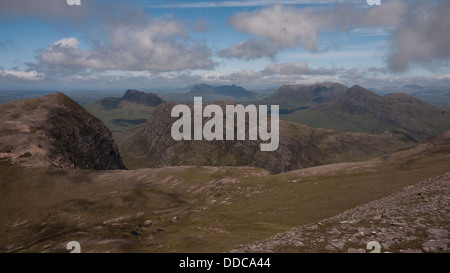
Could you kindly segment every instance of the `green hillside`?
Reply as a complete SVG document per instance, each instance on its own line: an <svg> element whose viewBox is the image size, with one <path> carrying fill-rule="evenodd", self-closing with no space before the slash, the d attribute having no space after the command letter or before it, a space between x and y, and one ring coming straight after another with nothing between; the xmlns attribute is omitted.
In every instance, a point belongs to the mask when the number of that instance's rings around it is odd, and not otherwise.
<svg viewBox="0 0 450 273"><path fill-rule="evenodd" d="M280 117L284 120L295 122L307 125L316 128L324 128L346 132L351 131L378 134L391 130L396 130L400 129L405 131L419 141L440 133L450 129L450 113L440 108L431 105L421 100L402 93L394 93L383 96L378 95L360 86L354 86L346 91L343 95L332 101L307 110L299 110L291 114Z"/></svg>

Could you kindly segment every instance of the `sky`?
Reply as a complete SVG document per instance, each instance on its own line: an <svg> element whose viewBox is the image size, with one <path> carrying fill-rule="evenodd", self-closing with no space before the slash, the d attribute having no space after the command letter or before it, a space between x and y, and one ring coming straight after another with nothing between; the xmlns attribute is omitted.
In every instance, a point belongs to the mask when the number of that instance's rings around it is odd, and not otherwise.
<svg viewBox="0 0 450 273"><path fill-rule="evenodd" d="M0 90L117 90L131 88L142 90L163 90L182 89L194 84L203 83L215 85L236 84L252 90L278 87L284 84L309 84L321 82L337 82L350 86L357 84L370 88L410 85L450 86L450 1L382 0L380 5L369 5L367 0L252 0L206 1L120 0L116 1L98 0L80 0L81 5L69 5L66 0L0 0Z"/></svg>

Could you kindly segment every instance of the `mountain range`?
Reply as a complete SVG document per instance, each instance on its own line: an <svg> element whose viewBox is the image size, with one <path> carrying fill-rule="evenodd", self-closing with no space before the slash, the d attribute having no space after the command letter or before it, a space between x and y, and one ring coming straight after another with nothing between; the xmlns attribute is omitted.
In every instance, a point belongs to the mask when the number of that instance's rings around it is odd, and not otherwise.
<svg viewBox="0 0 450 273"><path fill-rule="evenodd" d="M213 102L221 100L232 100L238 102L246 101L257 98L262 98L264 95L246 90L246 89L240 86L234 85L225 85L215 86L204 84L198 84L191 87L189 91L185 93L164 93L158 94L167 101L174 101L180 103L186 103L193 102L194 96L201 96L205 102Z"/></svg>
<svg viewBox="0 0 450 273"><path fill-rule="evenodd" d="M200 84L193 86L189 92L187 94L194 96L216 95L220 95L233 97L237 98L244 97L251 97L255 95L253 92L251 92L240 86L232 85L214 86L203 84Z"/></svg>
<svg viewBox="0 0 450 273"><path fill-rule="evenodd" d="M202 166L252 166L266 169L273 173L279 173L307 167L340 162L363 160L413 145L415 141L404 132L398 130L379 135L373 135L361 133L346 133L314 128L292 122L280 121L279 128L279 148L273 152L260 152L260 141L249 141L247 136L246 141L205 141L175 141L171 136L171 125L178 119L171 117L171 110L177 103L166 103L157 106L146 123L127 131L115 135L123 158L129 168L140 168L187 165ZM224 109L226 104L233 103L229 102L215 102ZM193 108L192 103L188 107ZM208 119L204 118L203 123Z"/></svg>
<svg viewBox="0 0 450 273"><path fill-rule="evenodd" d="M389 130L401 129L405 131L417 140L420 141L450 129L450 112L444 110L419 99L403 93L392 93L382 96L360 86L356 85L348 89L341 95L330 101L305 110L300 110L282 117L282 119L308 125L317 128L323 128L341 131L347 131L362 132L374 134L379 134Z"/></svg>
<svg viewBox="0 0 450 273"><path fill-rule="evenodd" d="M314 106L328 102L344 94L348 87L338 83L321 83L309 85L284 85L279 88L269 97L262 100L251 101L246 102L258 105L262 104L265 105L279 105L280 109L280 114L288 114L300 109L307 109Z"/></svg>

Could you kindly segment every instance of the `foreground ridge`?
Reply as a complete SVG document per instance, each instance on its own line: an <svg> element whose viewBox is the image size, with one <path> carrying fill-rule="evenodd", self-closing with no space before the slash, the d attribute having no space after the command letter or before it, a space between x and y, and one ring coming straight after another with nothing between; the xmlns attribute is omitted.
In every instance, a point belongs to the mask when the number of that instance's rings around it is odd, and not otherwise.
<svg viewBox="0 0 450 273"><path fill-rule="evenodd" d="M374 240L381 245L381 252L400 252L404 253L427 252L449 252L450 202L450 172L443 175L425 180L415 185L409 186L389 196L346 211L338 215L317 223L296 227L286 232L278 234L268 239L242 246L230 252L335 252L366 253L366 244Z"/></svg>

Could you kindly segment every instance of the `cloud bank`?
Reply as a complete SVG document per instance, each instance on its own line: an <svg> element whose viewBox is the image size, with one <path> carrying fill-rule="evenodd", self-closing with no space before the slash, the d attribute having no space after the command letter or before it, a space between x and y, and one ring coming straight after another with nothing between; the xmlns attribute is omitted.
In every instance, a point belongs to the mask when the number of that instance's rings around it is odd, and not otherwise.
<svg viewBox="0 0 450 273"><path fill-rule="evenodd" d="M136 71L146 70L151 71L171 71L191 69L209 69L213 67L213 63L211 59L211 54L208 49L200 45L185 43L180 39L188 37L188 31L183 24L175 21L167 21L160 19L154 19L145 24L122 24L109 28L106 33L107 37L105 43L93 45L93 48L84 50L79 47L79 42L75 37L64 38L55 42L42 52L38 57L40 61L46 64L57 66L80 68L89 68L99 70L113 70Z"/></svg>
<svg viewBox="0 0 450 273"><path fill-rule="evenodd" d="M388 64L390 69L394 71L405 71L411 64L418 63L430 67L435 66L437 62L450 59L450 1L446 1L430 6L423 3L413 5L398 28L393 32L391 40L391 50L388 57Z"/></svg>
<svg viewBox="0 0 450 273"><path fill-rule="evenodd" d="M241 12L229 18L230 25L240 32L254 36L249 39L232 45L228 48L220 51L219 56L226 58L234 58L249 60L265 57L273 59L278 52L284 49L299 47L311 52L317 52L320 44L320 32L325 31L350 31L362 28L375 28L384 27L392 30L389 34L390 49L386 54L388 67L393 71L397 72L407 70L411 64L434 66L437 62L450 59L450 37L449 33L450 25L450 1L436 2L393 0L388 2L383 2L380 6L363 9L348 5L337 5L333 10L286 7L280 5L249 12Z"/></svg>
<svg viewBox="0 0 450 273"><path fill-rule="evenodd" d="M233 45L229 48L219 52L220 57L239 58L248 60L265 56L271 58L279 51L285 49L299 46L311 52L317 52L320 42L320 31L348 31L366 26L371 27L381 27L390 26L398 23L401 19L406 10L406 4L402 1L398 0L394 0L389 2L384 3L380 6L367 9L361 9L348 5L337 5L333 10L323 9L298 8L282 6L279 5L250 12L242 12L230 17L229 22L238 31L258 37L260 40L256 44L254 38Z"/></svg>

